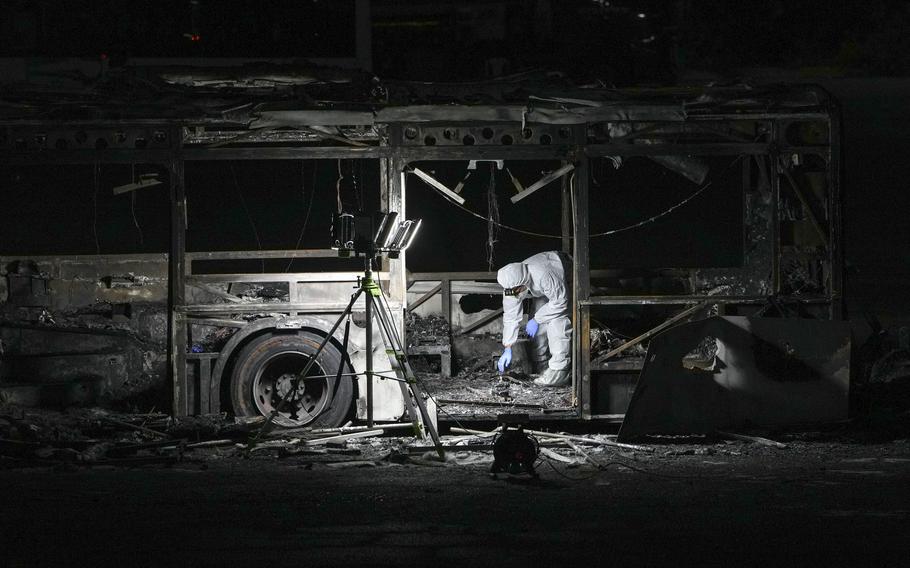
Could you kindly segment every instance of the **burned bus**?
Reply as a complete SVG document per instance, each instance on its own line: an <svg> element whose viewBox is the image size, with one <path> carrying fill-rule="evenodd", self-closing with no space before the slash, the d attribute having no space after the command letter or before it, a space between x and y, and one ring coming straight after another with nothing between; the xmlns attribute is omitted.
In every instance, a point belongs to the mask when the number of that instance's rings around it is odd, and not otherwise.
<svg viewBox="0 0 910 568"><path fill-rule="evenodd" d="M538 419L623 420L628 433L695 431L745 424L784 424L846 417L849 382L849 334L842 319L839 115L835 101L817 86L743 85L620 90L576 85L557 75L515 77L473 84L381 82L352 73L347 81L307 73L308 96L300 96L300 71L191 88L167 72L129 72L104 92L51 101L39 93L9 92L0 117L0 163L5 218L0 231L0 391L6 401L28 404L91 404L166 405L172 414L270 415L287 427L398 421L407 407L380 331L367 335L367 309L360 299L344 325L336 325L365 271L362 255L339 255L330 230L333 215L390 213L423 222L411 245L394 258L381 254L370 264L429 401L441 420L492 419L501 412L520 411ZM562 389L534 388L521 339L513 372L500 374L493 365L500 350L502 290L495 281L498 267L550 249L571 256L572 382ZM321 343L327 344L310 369L314 380L294 381ZM294 388L292 409L279 405Z"/></svg>

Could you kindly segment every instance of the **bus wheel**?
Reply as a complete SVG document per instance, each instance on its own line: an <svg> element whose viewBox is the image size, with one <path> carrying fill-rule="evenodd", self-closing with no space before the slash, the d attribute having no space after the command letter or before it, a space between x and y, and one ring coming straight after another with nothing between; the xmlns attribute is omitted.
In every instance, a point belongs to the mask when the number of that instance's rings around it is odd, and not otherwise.
<svg viewBox="0 0 910 568"><path fill-rule="evenodd" d="M298 381L294 389L294 380L312 358L323 338L314 332L301 331L292 334L276 333L264 335L253 340L241 350L232 372L231 397L236 416L270 416L286 397L286 401L274 419L275 424L289 428L305 426L324 427L335 427L344 423L351 416L354 400L354 377L348 375L336 380L339 365L343 365L342 373L353 373L352 369L344 361L340 351L333 343L328 343L306 375L312 379Z"/></svg>

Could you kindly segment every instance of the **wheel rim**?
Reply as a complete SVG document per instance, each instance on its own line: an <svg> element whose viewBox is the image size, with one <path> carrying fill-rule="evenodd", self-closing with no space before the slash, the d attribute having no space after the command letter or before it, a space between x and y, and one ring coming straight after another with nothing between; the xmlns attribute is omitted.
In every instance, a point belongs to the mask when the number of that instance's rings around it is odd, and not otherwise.
<svg viewBox="0 0 910 568"><path fill-rule="evenodd" d="M270 416L291 387L293 378L299 374L310 359L310 356L298 351L285 351L271 356L260 365L253 379L252 386L253 399L258 410L263 416ZM329 401L330 395L328 381L324 378L320 380L307 380L298 382L297 394L292 394L283 410L276 415L274 422L280 425L294 427L306 425L311 422L322 413ZM308 376L317 376L326 374L317 361L308 372Z"/></svg>

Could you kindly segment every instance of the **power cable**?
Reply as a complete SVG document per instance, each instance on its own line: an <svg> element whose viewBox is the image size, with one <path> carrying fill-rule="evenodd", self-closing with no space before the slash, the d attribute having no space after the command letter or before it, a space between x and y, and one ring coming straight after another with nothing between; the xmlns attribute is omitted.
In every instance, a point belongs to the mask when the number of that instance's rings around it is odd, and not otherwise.
<svg viewBox="0 0 910 568"><path fill-rule="evenodd" d="M316 171L317 171L318 161L314 161L310 194L310 198L307 206L303 223L294 248L295 251L299 250L300 245L304 236L308 221L315 197ZM301 194L304 201L306 201L305 181L305 162L301 160ZM290 269L294 260L292 257L289 261L284 271L286 274Z"/></svg>
<svg viewBox="0 0 910 568"><path fill-rule="evenodd" d="M589 234L589 238L596 238L613 235L635 229L658 220L668 215L697 197L713 185L714 180L712 179L686 198L658 214L633 224L602 232ZM563 239L562 235L539 233L522 229L501 223L496 223L497 227L514 232L536 237L556 239ZM460 204L450 201L450 204L483 221L488 222L488 218ZM746 155L740 155L723 170L718 176L722 175L731 167Z"/></svg>
<svg viewBox="0 0 910 568"><path fill-rule="evenodd" d="M341 183L345 178L342 171L342 160L339 158L337 161L337 171L338 177L336 181L336 189L337 209L337 213L340 214L343 212L343 207L341 195Z"/></svg>
<svg viewBox="0 0 910 568"><path fill-rule="evenodd" d="M140 246L144 244L144 239L143 232L139 224L135 211L138 191L131 191L130 208L133 223L138 232ZM134 184L136 180L135 173L135 164L132 164L132 170L131 175L132 181Z"/></svg>
<svg viewBox="0 0 910 568"><path fill-rule="evenodd" d="M490 177L487 192L487 203L488 215L487 219L488 231L486 247L487 247L488 270L492 272L493 268L495 251L495 245L498 235L498 225L500 221L500 217L495 180L495 162L490 162Z"/></svg>

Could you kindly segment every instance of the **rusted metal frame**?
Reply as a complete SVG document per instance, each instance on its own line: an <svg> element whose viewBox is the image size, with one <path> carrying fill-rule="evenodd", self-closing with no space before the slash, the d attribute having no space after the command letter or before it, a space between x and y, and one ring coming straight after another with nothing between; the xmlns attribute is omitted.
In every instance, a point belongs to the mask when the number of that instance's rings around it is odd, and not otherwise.
<svg viewBox="0 0 910 568"><path fill-rule="evenodd" d="M571 254L572 250L572 203L569 182L569 176L563 176L561 179L561 233L562 237L561 244L561 251L567 254Z"/></svg>
<svg viewBox="0 0 910 568"><path fill-rule="evenodd" d="M441 287L442 313L447 323L446 340L447 345L451 346L452 332L452 281L448 279L441 281Z"/></svg>
<svg viewBox="0 0 910 568"><path fill-rule="evenodd" d="M690 113L685 120L694 122L703 121L744 121L767 120L825 120L828 116L827 112L819 111L805 111L803 112L794 112L776 113L760 112L712 113L698 114Z"/></svg>
<svg viewBox="0 0 910 568"><path fill-rule="evenodd" d="M409 313L414 311L418 307L423 304L430 299L435 295L441 291L442 287L442 282L431 289L417 300L415 302L408 304L407 310Z"/></svg>
<svg viewBox="0 0 910 568"><path fill-rule="evenodd" d="M784 164L780 164L780 169L787 180L792 190L799 200L813 227L821 239L826 249L829 245L829 238L827 232L822 226L814 211L812 205L804 193L792 174L789 167Z"/></svg>
<svg viewBox="0 0 910 568"><path fill-rule="evenodd" d="M829 116L829 148L827 173L828 183L828 197L830 244L828 250L831 275L831 287L829 292L832 299L830 314L831 319L836 320L842 319L844 314L844 281L843 250L841 239L843 232L841 189L842 146L841 111L838 107L831 110L833 116Z"/></svg>
<svg viewBox="0 0 910 568"><path fill-rule="evenodd" d="M658 122L646 121L637 121L631 122L632 125L645 123L649 125L638 130L633 130L622 136L611 138L611 143L633 141L646 136L658 137L662 136L692 134L707 134L738 142L752 142L752 138L741 132L716 129L711 127L720 123L727 124L735 120L716 120L711 122L705 121L662 121Z"/></svg>
<svg viewBox="0 0 910 568"><path fill-rule="evenodd" d="M409 282L428 281L441 281L447 279L457 281L488 280L496 280L496 272L480 272L464 271L462 272L425 272L411 273L408 278Z"/></svg>
<svg viewBox="0 0 910 568"><path fill-rule="evenodd" d="M83 255L64 255L0 255L0 259L5 261L20 260L34 260L39 262L48 260L54 262L64 264L93 263L98 261L98 254ZM167 262L168 257L168 253L139 253L135 254L103 254L104 260L114 263L142 261L155 262Z"/></svg>
<svg viewBox="0 0 910 568"><path fill-rule="evenodd" d="M768 154L770 150L769 144L757 143L724 143L682 144L677 143L673 144L595 144L584 146L585 155L592 158L611 156L644 156L667 155L699 155L703 156L716 155L761 155Z"/></svg>
<svg viewBox="0 0 910 568"><path fill-rule="evenodd" d="M248 322L241 320L236 320L220 318L196 317L190 316L186 318L189 324L196 325L214 327L234 327L241 328L247 326Z"/></svg>
<svg viewBox="0 0 910 568"><path fill-rule="evenodd" d="M173 388L173 415L178 416L192 415L191 398L188 391L190 386L187 377L187 361L186 357L188 333L186 320L182 311L186 298L185 282L186 266L186 242L187 218L184 163L175 129L171 132L172 139L177 146L168 166L170 181L170 250L168 260L168 311L169 315L168 352L168 360Z"/></svg>
<svg viewBox="0 0 910 568"><path fill-rule="evenodd" d="M318 258L334 258L338 257L338 251L330 249L300 249L296 250L273 250L251 251L212 251L190 252L186 252L186 259L191 262L197 261L216 260L267 259Z"/></svg>
<svg viewBox="0 0 910 568"><path fill-rule="evenodd" d="M576 170L571 182L572 187L573 249L573 311L574 330L572 340L574 348L573 367L573 380L575 385L577 400L577 410L582 418L589 419L592 415L592 395L590 349L590 307L584 303L590 298L589 218L589 165L587 155L581 154L576 157Z"/></svg>
<svg viewBox="0 0 910 568"><path fill-rule="evenodd" d="M240 297L220 290L209 284L201 282L194 282L187 278L186 285L199 289L223 299L231 303L241 303L244 301Z"/></svg>
<svg viewBox="0 0 910 568"><path fill-rule="evenodd" d="M702 303L691 306L649 330L596 358L592 363L594 366L602 363L608 359L646 340L665 329L690 316L699 310L708 307L711 302L702 302Z"/></svg>
<svg viewBox="0 0 910 568"><path fill-rule="evenodd" d="M593 306L626 305L678 305L710 300L713 304L746 305L763 304L767 302L767 296L723 296L687 295L685 296L592 296L582 304ZM778 300L784 303L804 304L813 305L827 304L830 300L828 296L777 296Z"/></svg>
<svg viewBox="0 0 910 568"><path fill-rule="evenodd" d="M466 335L498 319L503 315L503 308L498 308L490 314L471 324L463 328L459 331L458 335Z"/></svg>
<svg viewBox="0 0 910 568"><path fill-rule="evenodd" d="M380 158L387 154L387 150L377 146L361 147L350 147L309 146L311 147L282 148L278 147L218 148L207 149L203 148L191 148L185 150L185 160L190 161L241 160L267 160L336 159L359 159Z"/></svg>
<svg viewBox="0 0 910 568"><path fill-rule="evenodd" d="M749 156L742 161L742 186L741 190L742 202L740 211L742 224L741 231L743 263L745 265L746 252L749 245L749 233L750 225L748 221L747 211L749 207L749 195L751 188L751 182L752 164L754 160L760 166L760 158ZM724 304L719 304L723 312L727 309Z"/></svg>
<svg viewBox="0 0 910 568"><path fill-rule="evenodd" d="M181 313L196 315L212 314L223 315L257 313L280 313L297 312L303 314L342 313L347 303L297 303L282 302L278 303L255 303L233 304L188 304L177 309ZM401 305L392 303L393 309L398 309Z"/></svg>
<svg viewBox="0 0 910 568"><path fill-rule="evenodd" d="M362 276L362 272L309 272L305 273L265 273L199 274L187 276L187 282L212 283L239 282L249 283L270 282L304 282L308 283L327 282L356 282L359 276ZM374 272L375 277L386 277L385 273Z"/></svg>
<svg viewBox="0 0 910 568"><path fill-rule="evenodd" d="M399 218L406 219L406 183L404 170L407 164L398 154L397 148L393 148L388 164L389 182L384 211L389 212L398 212ZM406 309L407 303L407 274L406 265L407 251L402 251L398 259L388 259L388 299L390 303L399 305ZM394 314L393 322L398 325L398 334L400 338L405 339L404 312ZM401 138L400 129L390 129L390 134L393 142Z"/></svg>
<svg viewBox="0 0 910 568"><path fill-rule="evenodd" d="M760 304L766 302L767 297L755 295L747 296L734 296L682 295L678 296L662 295L638 296L628 295L630 296L593 296L581 303L585 305L597 306L608 305L670 305L689 304L709 300L714 303L725 304ZM819 304L828 302L827 296L810 297L805 296L797 297L779 297L781 301L808 304Z"/></svg>
<svg viewBox="0 0 910 568"><path fill-rule="evenodd" d="M776 146L780 137L780 122L774 119L771 123L771 141L772 147L769 157L769 181L771 185L771 242L772 246L771 269L771 279L772 295L780 295L781 287L781 270L780 215L779 211L780 203L780 177L778 173L779 163L779 153Z"/></svg>
<svg viewBox="0 0 910 568"><path fill-rule="evenodd" d="M549 145L533 146L509 145L505 146L491 145L472 145L470 146L403 146L394 148L395 153L404 161L403 165L407 165L412 162L427 161L516 160L562 160L574 152L574 147L566 145ZM391 132L396 129L390 127Z"/></svg>

